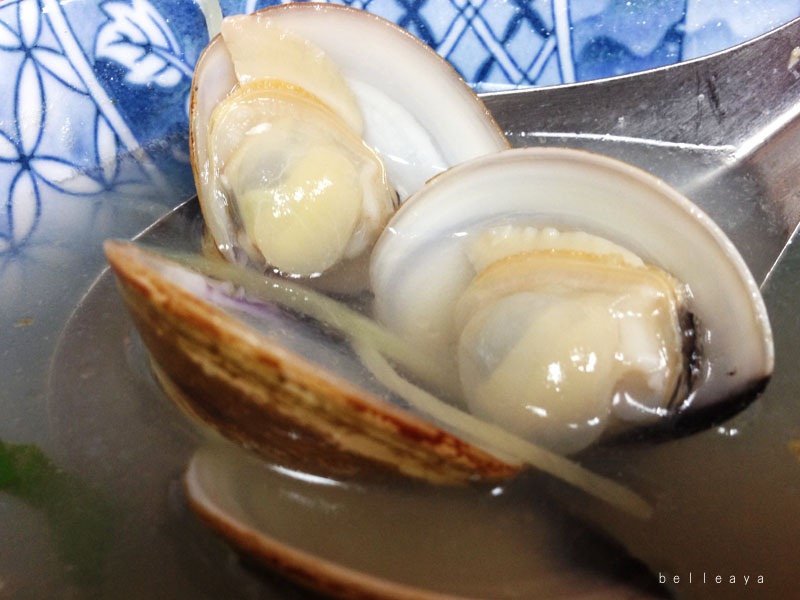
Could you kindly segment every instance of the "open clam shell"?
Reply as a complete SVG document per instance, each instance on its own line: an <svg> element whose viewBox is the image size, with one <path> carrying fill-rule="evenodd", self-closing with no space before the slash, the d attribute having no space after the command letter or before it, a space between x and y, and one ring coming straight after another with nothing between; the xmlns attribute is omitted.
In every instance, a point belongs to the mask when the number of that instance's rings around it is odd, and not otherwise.
<svg viewBox="0 0 800 600"><path fill-rule="evenodd" d="M393 472L438 483L459 483L482 478L495 479L509 477L520 470L520 461L503 460L380 398L378 386L368 391L357 380L368 383L363 369L343 345L338 333L331 335L274 304L266 305L242 298L238 291L128 243L106 242L106 255L117 277L124 300L153 359L164 388L178 404L218 431L280 464L341 477L368 476Z"/></svg>
<svg viewBox="0 0 800 600"><path fill-rule="evenodd" d="M470 245L487 228L527 228L535 232L547 227L602 238L621 248L613 250L659 268L688 288L681 303L684 311L694 316L698 328L691 330L693 345L692 381L684 395L665 398L663 407L646 415L651 422L654 415L672 425L676 418L689 422L701 415L712 421L744 406L763 388L774 367L774 353L770 324L759 289L734 245L705 213L667 185L641 170L609 158L581 151L562 149L526 149L503 152L464 163L435 178L399 210L372 251L371 278L377 319L415 344L442 347L442 352L456 353L443 331L453 327L455 309L478 269L469 259ZM525 319L510 319L504 332L483 340L479 351L486 356L497 338L516 339ZM575 433L583 423L599 431L605 424L595 425L613 410L602 406L583 420L565 424ZM554 274L543 293L548 300L571 283L565 273L560 281ZM526 405L512 415L512 420L524 419L533 409ZM555 339L536 339L538 348L554 344ZM571 324L566 321L554 329L568 330ZM550 422L543 436L549 435L556 422ZM598 277L583 271L583 279ZM596 238L578 245L597 244ZM527 295L534 288L522 288Z"/></svg>
<svg viewBox="0 0 800 600"><path fill-rule="evenodd" d="M330 254L354 261L373 242L392 207L387 205L384 180L401 201L434 175L462 161L509 147L506 139L480 100L445 61L413 36L379 17L337 5L303 4L277 6L249 15L228 18L197 63L191 92L190 147L197 190L207 227L219 251L230 260L274 267L286 273L317 276L334 260L301 262L304 270L281 266L264 247L272 242L253 242L257 237L274 237L282 228L269 226L261 236L252 235L259 217L243 216L255 211L243 198L271 193L277 181L289 180L298 156L312 156L295 169L330 170L331 160L312 158L321 154L358 162L355 176L346 164L338 169L340 179L324 176L340 185L364 186L359 218L347 199L358 195L349 192L317 201L322 215L315 226L322 228L336 250ZM340 221L354 231L347 245L338 238L345 235L327 226ZM300 260L282 247L280 254L291 265ZM250 143L256 149L243 159L239 150ZM282 199L282 219L295 209ZM283 122L296 120L296 128L282 132ZM375 152L379 164L364 157L363 139L368 154ZM311 241L321 246L323 235L312 235ZM308 235L307 226L297 226L300 235ZM304 246L294 241L287 247ZM225 109L214 113L224 102Z"/></svg>

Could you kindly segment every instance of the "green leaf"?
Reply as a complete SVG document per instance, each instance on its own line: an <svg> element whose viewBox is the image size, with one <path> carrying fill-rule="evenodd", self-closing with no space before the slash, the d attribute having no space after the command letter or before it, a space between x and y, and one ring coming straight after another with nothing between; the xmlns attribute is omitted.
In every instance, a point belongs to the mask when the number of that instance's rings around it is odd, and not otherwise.
<svg viewBox="0 0 800 600"><path fill-rule="evenodd" d="M52 533L54 546L65 568L66 575L73 583L86 586L94 585L101 582L105 558L113 540L115 526L118 520L111 505L101 493L78 478L60 469L35 445L8 444L0 440L0 493L8 493L33 508L43 511Z"/></svg>

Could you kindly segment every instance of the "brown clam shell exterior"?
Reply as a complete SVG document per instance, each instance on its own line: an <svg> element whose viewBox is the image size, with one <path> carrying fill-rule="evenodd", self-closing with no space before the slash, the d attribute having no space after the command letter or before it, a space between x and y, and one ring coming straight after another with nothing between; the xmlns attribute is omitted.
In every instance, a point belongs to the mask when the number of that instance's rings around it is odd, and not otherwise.
<svg viewBox="0 0 800 600"><path fill-rule="evenodd" d="M162 258L132 244L109 241L104 249L117 279L123 297L171 398L228 438L247 446L270 460L289 467L337 477L373 476L393 472L439 484L455 484L482 479L494 480L512 477L521 467L507 463L421 419L396 408L264 338L218 308L198 298L167 279L157 267Z"/></svg>

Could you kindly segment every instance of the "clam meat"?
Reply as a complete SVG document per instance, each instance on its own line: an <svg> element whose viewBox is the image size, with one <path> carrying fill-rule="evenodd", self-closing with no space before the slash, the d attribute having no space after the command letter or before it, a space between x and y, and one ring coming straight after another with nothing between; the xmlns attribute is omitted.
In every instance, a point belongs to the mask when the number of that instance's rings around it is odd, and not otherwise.
<svg viewBox="0 0 800 600"><path fill-rule="evenodd" d="M294 277L313 278L363 262L396 205L432 176L459 162L507 147L507 142L480 101L441 58L408 34L384 20L337 6L289 5L229 18L222 21L221 35L213 40L198 63L192 89L190 142L197 189L207 227L219 251L228 259L255 265Z"/></svg>
<svg viewBox="0 0 800 600"><path fill-rule="evenodd" d="M573 150L511 150L466 163L443 174L414 196L392 219L372 254L371 273L377 319L416 346L431 348L450 359L451 395L463 398L470 412L515 434L560 453L575 453L604 436L740 398L760 387L773 369L773 350L769 323L757 286L734 247L708 217L682 197L645 173L611 159Z"/></svg>

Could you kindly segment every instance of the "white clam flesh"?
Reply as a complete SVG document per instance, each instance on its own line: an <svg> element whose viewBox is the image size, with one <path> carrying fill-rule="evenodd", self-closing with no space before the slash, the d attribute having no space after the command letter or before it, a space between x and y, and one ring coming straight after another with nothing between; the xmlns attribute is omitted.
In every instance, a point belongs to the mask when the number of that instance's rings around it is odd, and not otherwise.
<svg viewBox="0 0 800 600"><path fill-rule="evenodd" d="M198 194L208 230L219 250L227 259L253 264L295 277L317 277L364 260L396 206L428 179L451 165L507 147L505 139L480 101L443 60L411 36L387 22L364 13L335 6L290 5L223 19L220 36L213 40L198 63L192 89L190 142Z"/></svg>
<svg viewBox="0 0 800 600"><path fill-rule="evenodd" d="M437 178L399 211L375 247L370 268L377 319L411 342L451 357L451 396L462 398L470 412L514 434L561 453L574 453L610 434L725 402L759 388L773 369L772 339L766 312L757 287L737 251L711 220L690 202L649 175L613 160L575 150L513 150L464 164Z"/></svg>

